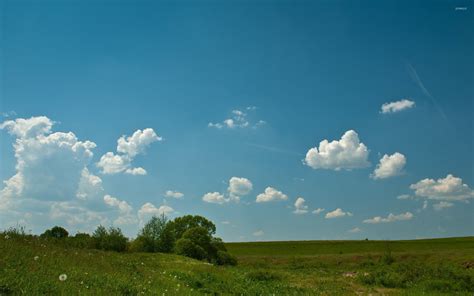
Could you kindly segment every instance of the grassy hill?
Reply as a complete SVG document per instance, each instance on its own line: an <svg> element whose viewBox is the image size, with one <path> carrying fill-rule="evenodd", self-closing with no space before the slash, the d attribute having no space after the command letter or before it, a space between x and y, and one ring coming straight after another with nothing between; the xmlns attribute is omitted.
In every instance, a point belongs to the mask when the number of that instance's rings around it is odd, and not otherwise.
<svg viewBox="0 0 474 296"><path fill-rule="evenodd" d="M287 242L233 243L226 244L229 251L238 257L239 265L235 267L221 267L175 255L154 253L120 253L65 247L52 242L30 237L6 238L2 236L0 240L0 295L36 295L40 294L85 295L192 295L215 294L256 295L364 295L369 294L400 295L471 295L474 291L474 237L407 241L309 241ZM65 281L58 280L61 274L68 275Z"/></svg>

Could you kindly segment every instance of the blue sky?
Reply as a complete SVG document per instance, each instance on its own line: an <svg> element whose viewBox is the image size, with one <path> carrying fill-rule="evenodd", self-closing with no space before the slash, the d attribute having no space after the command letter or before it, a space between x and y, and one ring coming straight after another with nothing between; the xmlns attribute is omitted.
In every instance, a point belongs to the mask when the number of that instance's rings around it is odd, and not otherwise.
<svg viewBox="0 0 474 296"><path fill-rule="evenodd" d="M429 1L366 1L359 6L347 1L176 1L2 1L1 85L0 176L4 181L0 197L0 225L6 227L20 223L37 233L58 223L73 231L90 231L100 223L119 226L131 237L148 216L163 212L173 217L185 214L202 214L217 223L218 234L228 241L320 239L391 239L473 235L474 162L473 153L474 40L471 2ZM332 143L324 149L319 143L325 140ZM181 193L174 196L165 196L168 190Z"/></svg>

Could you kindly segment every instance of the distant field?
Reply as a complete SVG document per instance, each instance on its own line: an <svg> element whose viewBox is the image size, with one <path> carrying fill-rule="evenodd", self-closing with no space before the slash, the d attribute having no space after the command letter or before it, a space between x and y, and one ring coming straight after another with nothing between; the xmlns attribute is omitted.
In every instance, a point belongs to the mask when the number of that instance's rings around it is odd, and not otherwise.
<svg viewBox="0 0 474 296"><path fill-rule="evenodd" d="M463 237L461 238L425 239L421 240L391 241L326 241L288 241L266 242L228 243L226 245L229 251L235 255L240 256L312 256L317 255L340 254L371 253L380 253L385 252L388 248L393 252L439 252L460 250L464 252L474 251L474 237Z"/></svg>
<svg viewBox="0 0 474 296"><path fill-rule="evenodd" d="M154 253L120 253L68 248L36 238L5 238L0 235L0 295L296 295L474 295L474 237L408 241L310 241L288 242L232 243L226 244L230 252L238 257L239 265L235 267L221 267L175 255ZM68 275L65 281L58 280L61 274Z"/></svg>

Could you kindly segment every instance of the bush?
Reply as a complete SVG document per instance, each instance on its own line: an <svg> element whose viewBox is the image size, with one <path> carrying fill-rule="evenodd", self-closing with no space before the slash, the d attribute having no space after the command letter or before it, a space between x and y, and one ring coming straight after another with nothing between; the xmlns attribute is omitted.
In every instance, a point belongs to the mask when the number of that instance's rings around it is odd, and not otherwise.
<svg viewBox="0 0 474 296"><path fill-rule="evenodd" d="M93 233L94 247L101 250L108 250L120 252L127 250L127 239L122 233L120 228L109 227L108 231L105 227L100 225Z"/></svg>
<svg viewBox="0 0 474 296"><path fill-rule="evenodd" d="M205 259L207 256L206 251L200 246L196 244L192 241L190 239L184 238L180 238L176 243L175 247L175 251L177 254L189 257L196 259L201 260Z"/></svg>
<svg viewBox="0 0 474 296"><path fill-rule="evenodd" d="M230 265L234 266L237 265L237 260L235 256L233 256L230 254L228 252L219 250L216 257L215 262L218 265Z"/></svg>
<svg viewBox="0 0 474 296"><path fill-rule="evenodd" d="M41 237L46 238L58 238L56 239L64 238L68 237L69 234L67 230L62 227L58 226L54 226L53 228L46 230L42 235L41 233Z"/></svg>

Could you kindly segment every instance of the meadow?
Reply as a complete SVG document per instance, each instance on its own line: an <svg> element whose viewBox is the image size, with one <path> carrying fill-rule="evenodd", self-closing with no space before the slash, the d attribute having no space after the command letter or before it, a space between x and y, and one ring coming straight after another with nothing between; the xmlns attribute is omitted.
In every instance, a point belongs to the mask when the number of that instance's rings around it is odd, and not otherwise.
<svg viewBox="0 0 474 296"><path fill-rule="evenodd" d="M130 252L117 252L78 248L31 236L9 237L3 234L0 238L0 295L210 295L451 295L472 295L474 291L474 237L399 241L315 241L226 243L227 250L238 258L238 266L216 266L209 263L171 254Z"/></svg>

